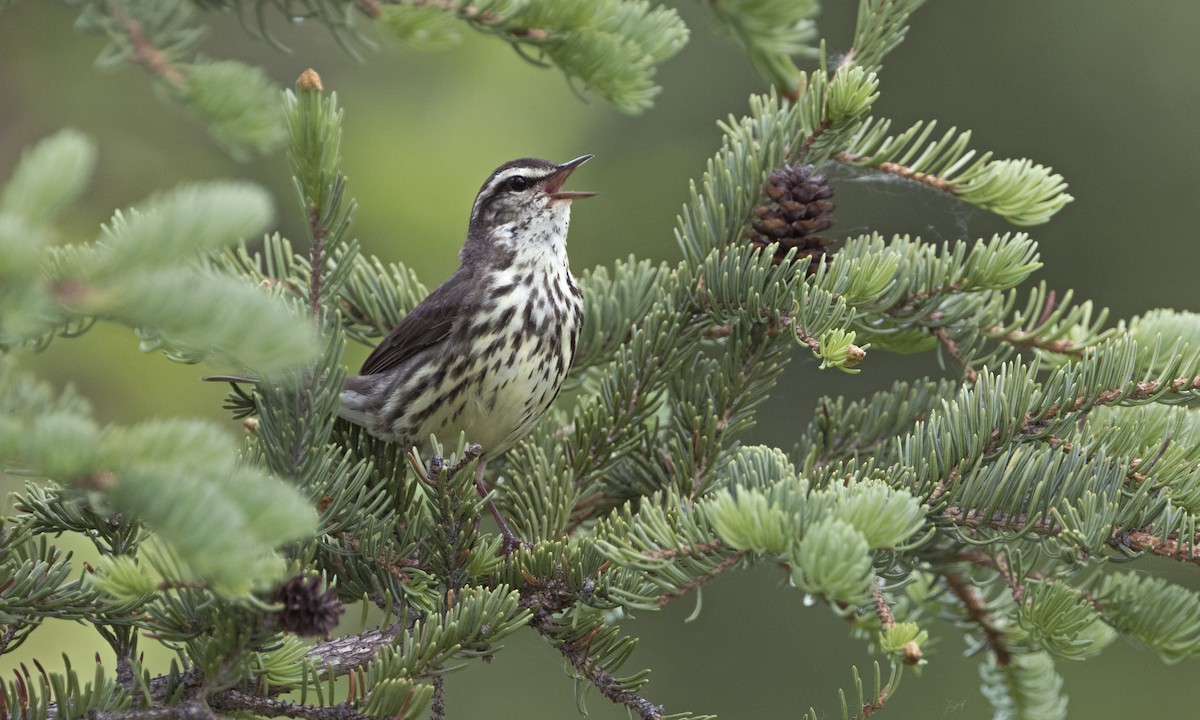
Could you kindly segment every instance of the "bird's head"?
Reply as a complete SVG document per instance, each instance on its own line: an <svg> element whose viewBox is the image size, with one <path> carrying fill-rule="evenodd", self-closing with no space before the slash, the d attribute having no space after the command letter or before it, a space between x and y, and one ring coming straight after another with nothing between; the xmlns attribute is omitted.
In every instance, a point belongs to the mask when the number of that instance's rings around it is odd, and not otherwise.
<svg viewBox="0 0 1200 720"><path fill-rule="evenodd" d="M559 164L537 158L522 158L505 163L494 171L480 189L472 209L467 243L463 249L463 260L469 255L488 253L491 248L506 248L514 250L527 243L565 243L571 201L595 195L591 192L562 190L564 183L574 170L593 156L585 155L568 162Z"/></svg>

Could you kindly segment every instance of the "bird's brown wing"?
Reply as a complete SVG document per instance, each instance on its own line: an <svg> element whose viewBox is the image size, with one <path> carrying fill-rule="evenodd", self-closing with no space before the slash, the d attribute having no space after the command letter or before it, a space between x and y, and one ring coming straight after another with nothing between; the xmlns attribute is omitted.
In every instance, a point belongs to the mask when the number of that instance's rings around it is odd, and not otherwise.
<svg viewBox="0 0 1200 720"><path fill-rule="evenodd" d="M378 345L365 361L360 371L360 375L370 375L385 372L400 365L420 352L445 340L451 332L455 322L461 316L469 301L468 296L469 282L461 269L437 288L400 321L384 340Z"/></svg>

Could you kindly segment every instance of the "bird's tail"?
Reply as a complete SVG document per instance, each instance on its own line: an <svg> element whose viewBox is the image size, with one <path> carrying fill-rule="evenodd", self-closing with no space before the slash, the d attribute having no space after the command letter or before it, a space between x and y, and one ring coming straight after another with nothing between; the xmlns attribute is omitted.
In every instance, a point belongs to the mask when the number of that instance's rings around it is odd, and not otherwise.
<svg viewBox="0 0 1200 720"><path fill-rule="evenodd" d="M370 421L373 409L379 400L371 394L372 384L371 379L360 376L351 376L346 379L346 385L341 395L341 401L339 409L339 416L357 425L367 426ZM250 393L237 387L239 383L244 384L257 385L261 380L252 376L236 375L212 375L200 378L206 382L226 382L235 386L225 407L234 412L235 419L257 413L257 408L254 396Z"/></svg>
<svg viewBox="0 0 1200 720"><path fill-rule="evenodd" d="M348 376L345 381L345 386L341 396L341 401L339 409L339 416L353 423L364 427L368 425L373 411L378 404L378 399L373 392L372 376Z"/></svg>

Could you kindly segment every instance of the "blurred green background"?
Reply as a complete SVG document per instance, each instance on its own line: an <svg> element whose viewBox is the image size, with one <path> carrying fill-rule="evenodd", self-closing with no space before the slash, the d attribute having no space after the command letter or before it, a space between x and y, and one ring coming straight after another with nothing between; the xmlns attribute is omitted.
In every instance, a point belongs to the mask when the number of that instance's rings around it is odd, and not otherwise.
<svg viewBox="0 0 1200 720"><path fill-rule="evenodd" d="M704 2L674 2L694 32L691 44L659 71L663 94L645 116L623 116L596 97L581 102L558 72L528 65L501 43L467 31L464 46L443 54L416 53L366 28L379 47L358 64L321 27L273 20L274 31L293 51L288 55L244 34L233 17L214 15L204 53L259 64L282 86L314 66L345 108L344 167L360 207L354 232L368 252L406 262L432 287L453 269L471 201L488 171L507 159L529 154L563 161L589 151L597 156L571 183L601 195L576 209L571 236L572 265L578 270L630 255L674 261L673 223L693 179L721 141L714 121L744 111L748 94L764 89L738 48L718 36ZM1200 12L1193 1L934 2L919 11L908 39L886 62L877 113L894 118L898 128L928 117L974 131L973 146L1050 165L1067 178L1076 199L1048 226L1033 228L1047 268L1037 276L1061 292L1069 287L1124 319L1159 306L1200 310L1195 178L1200 156L1195 124L1200 108ZM99 142L100 159L91 188L61 223L64 241L89 241L112 212L183 181L235 177L256 180L276 195L280 229L294 240L303 237L283 154L241 165L228 159L185 112L156 98L144 73L134 67L108 74L91 66L104 41L73 31L74 11L60 3L24 1L0 12L0 177L6 177L23 148L63 127L79 128ZM706 586L699 618L687 624L692 599L627 624L643 641L629 667L654 667L647 695L670 710L712 711L725 718L795 717L811 704L830 717L837 711L836 688L849 686L849 664L869 659L863 647L824 606L807 607L777 571L731 573ZM168 415L227 419L220 407L225 388L196 382L206 370L141 353L128 330L100 326L80 340L60 341L24 363L57 385L73 384L92 400L100 420L124 423ZM1200 699L1194 664L1169 667L1119 641L1099 658L1078 666L1061 662L1073 718L1196 717ZM450 717L576 717L574 690L557 653L530 633L515 637L490 665L472 665L446 681ZM910 185L836 170L838 234L911 232L933 242L989 235L1006 227L996 219ZM824 372L798 352L785 381L761 416L754 440L790 448L819 395L863 396L899 378L940 373L934 356L895 358L872 352L857 377ZM983 718L992 714L978 689L978 660L962 658L963 644L953 630L939 626L943 640L929 647L922 677L909 673L887 717ZM19 653L0 659L0 674L35 655L51 668L60 652L70 651L78 666L103 644L88 629L67 626L39 631ZM847 49L857 2L829 2L820 25L833 53ZM1189 569L1145 561L1138 567L1200 588ZM590 717L621 718L626 713L592 693ZM5 494L20 485L0 477Z"/></svg>

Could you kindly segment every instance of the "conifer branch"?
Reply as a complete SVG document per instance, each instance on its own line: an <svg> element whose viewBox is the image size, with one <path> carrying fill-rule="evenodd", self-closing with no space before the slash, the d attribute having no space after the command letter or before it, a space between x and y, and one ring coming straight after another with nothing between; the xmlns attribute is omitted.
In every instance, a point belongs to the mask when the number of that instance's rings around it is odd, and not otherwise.
<svg viewBox="0 0 1200 720"><path fill-rule="evenodd" d="M1061 529L1057 524L1046 518L1032 519L1023 514L1007 514L999 511L988 517L982 517L975 509L950 506L942 511L941 515L950 520L957 525L974 529L984 528L1002 530L1023 531L1027 530L1037 535L1050 536L1057 534Z"/></svg>
<svg viewBox="0 0 1200 720"><path fill-rule="evenodd" d="M767 2L739 0L710 0L709 4L718 19L724 23L737 42L743 46L760 75L790 101L798 100L804 92L804 76L793 60L793 56L815 56L817 52L813 42L816 36L816 26L812 18L819 10L819 4L813 0L789 0L785 2Z"/></svg>
<svg viewBox="0 0 1200 720"><path fill-rule="evenodd" d="M866 718L883 709L891 694L891 684L885 684L880 690L878 695L874 699L866 701L861 708L859 718Z"/></svg>
<svg viewBox="0 0 1200 720"><path fill-rule="evenodd" d="M809 152L816 143L832 128L833 124L832 120L825 118L815 125L812 130L805 135L795 154L795 159L799 160L807 157ZM784 94L783 96L791 101L795 102L798 98Z"/></svg>
<svg viewBox="0 0 1200 720"><path fill-rule="evenodd" d="M974 550L957 550L952 555L953 560L994 571L1004 580L1016 605L1021 606L1024 602L1025 580L1047 583L1066 581L1039 571L1027 571L1023 577L1017 575L1001 553L991 554ZM1105 608L1103 602L1092 594L1078 590L1078 588L1072 587L1072 591L1099 612Z"/></svg>
<svg viewBox="0 0 1200 720"><path fill-rule="evenodd" d="M1046 351L1052 353L1079 357L1087 350L1088 346L1080 344L1072 340L1061 338L1053 340L1044 340L1038 334L1017 330L1006 331L1000 326L980 328L981 335L1012 346L1029 348Z"/></svg>
<svg viewBox="0 0 1200 720"><path fill-rule="evenodd" d="M1085 409L1127 402L1145 402L1166 394L1179 395L1200 391L1200 375L1178 377L1165 380L1150 380L1136 381L1127 386L1108 388L1089 395L1080 395L1069 401L1053 403L1037 413L1029 412L1015 429L1015 435L1036 436L1041 434L1047 422L1060 419L1064 416L1080 412ZM991 442L982 453L988 455L998 450L1001 444L1000 428L993 428Z"/></svg>
<svg viewBox="0 0 1200 720"><path fill-rule="evenodd" d="M87 715L88 720L218 720L219 716L213 712L209 704L197 699L190 699L175 705L150 708L138 708L123 710L90 710Z"/></svg>
<svg viewBox="0 0 1200 720"><path fill-rule="evenodd" d="M505 25L509 20L499 13L455 0L381 0L386 5L410 5L414 7L422 7L435 8L486 29L501 28L504 33L512 36L536 41L546 39L550 34L546 29L534 27L525 27L518 25Z"/></svg>
<svg viewBox="0 0 1200 720"><path fill-rule="evenodd" d="M1024 592L1023 580L1014 573L1006 560L1000 554L992 555L976 551L962 550L954 556L958 559L995 570L1004 580L1009 589L1013 599L1018 606L1022 604ZM1039 572L1033 571L1027 574L1028 579L1039 580L1047 580L1046 576Z"/></svg>
<svg viewBox="0 0 1200 720"><path fill-rule="evenodd" d="M1182 562L1200 565L1200 531L1187 542L1175 537L1164 539L1150 528L1130 529L1114 527L1106 543L1114 549L1139 553L1145 552ZM1031 532L1039 536L1050 537L1058 535L1062 530L1060 525L1047 517L1033 519L1022 513L1013 514L998 512L986 517L982 516L973 509L949 506L939 514L959 526L977 529L989 529L1020 532Z"/></svg>
<svg viewBox="0 0 1200 720"><path fill-rule="evenodd" d="M647 352L639 361L632 356L623 372L628 373L627 384L612 407L607 408L608 420L598 431L604 434L596 439L589 439L584 447L579 447L577 433L565 442L567 456L570 463L573 483L578 487L591 489L599 470L612 460L612 449L628 441L637 428L631 420L645 410L647 401L655 396L666 377L670 359L667 353L677 353L681 348L664 346L662 356ZM609 496L603 488L589 491L577 501L571 511L566 530L569 534L598 513L624 500ZM659 313L651 315L647 322L666 321L667 315L660 306ZM655 328L639 327L639 334L643 337L650 336Z"/></svg>
<svg viewBox="0 0 1200 720"><path fill-rule="evenodd" d="M440 673L433 675L432 681L433 687L433 697L431 703L430 720L446 720L446 712L444 694L444 675Z"/></svg>
<svg viewBox="0 0 1200 720"><path fill-rule="evenodd" d="M962 279L950 283L909 293L886 311L889 316L905 323L925 326L952 358L963 366L972 385L976 374L973 364L963 357L954 336L955 332L976 331L980 337L1017 348L1030 348L1067 356L1079 357L1100 338L1092 335L1087 342L1079 342L1077 338L1065 337L1047 337L1043 331L1055 320L1057 294L1052 290L1045 291L1043 299L1041 315L1026 328L994 324L982 324L977 327L959 327L943 325L945 314L941 304L924 305L933 299L948 299L971 291Z"/></svg>
<svg viewBox="0 0 1200 720"><path fill-rule="evenodd" d="M82 7L76 28L105 36L110 40L97 59L97 64L111 68L126 63L140 66L165 88L170 99L183 105L208 126L209 134L234 157L242 160L274 150L282 137L274 94L274 86L263 71L236 61L200 59L185 63L181 58L192 57L204 30L193 24L196 5L216 5L218 0L196 3L186 0L160 0L155 2L125 0L79 3Z"/></svg>
<svg viewBox="0 0 1200 720"><path fill-rule="evenodd" d="M960 385L947 380L937 383L927 381L913 385L898 383L889 391L880 392L871 397L847 405L842 398L822 398L806 436L811 455L805 465L814 471L820 471L839 460L873 456L895 440L895 435L910 431L916 423L928 417L938 399ZM927 502L936 507L938 497L945 491L944 485L939 493L936 489Z"/></svg>
<svg viewBox="0 0 1200 720"><path fill-rule="evenodd" d="M19 543L0 532L1 654L49 615L93 621L117 653L90 686L74 671L0 679L0 701L38 718L62 708L100 720L210 720L214 713L321 720L446 716L442 673L460 660L489 655L498 639L529 625L558 649L578 679L640 718L661 718L664 710L641 695L645 675L616 676L636 641L610 622L619 612L658 608L733 570L764 562L788 567L795 586L881 629L893 676L843 697L843 714L873 715L897 690L901 665L918 663L926 632L894 611L883 588L943 578L941 600L982 633L995 662L988 696L1060 706L1051 656L1084 657L1118 631L1175 660L1199 653L1194 592L1110 574L1094 598L1069 585L1078 562L1152 554L1200 567L1198 426L1189 405L1200 395L1200 356L1157 338L1190 338L1200 331L1200 315L1166 312L1130 322L1130 340L1114 340L1086 303L1072 305L1041 286L1021 308L1014 289L1042 266L1035 242L1023 233L935 246L907 236L854 238L832 262L745 252L746 233L782 167L838 161L907 179L1026 225L1045 221L1071 199L1062 178L1043 166L976 155L965 132L931 139L931 123L888 138L886 121L870 121L883 56L902 40L918 0L862 0L852 48L830 74L822 51L805 43L816 2L722 0L712 3L777 90L725 125L724 143L689 196L678 226L679 264L620 263L583 279L586 321L573 374L583 390L506 457L502 501L534 543L502 558L477 525L482 503L462 468L422 462L357 430L335 429L345 336L367 344L411 310L427 292L405 266L360 258L347 233L353 209L338 167L341 113L311 72L286 99L294 172L311 249L297 253L277 234L255 256L245 249L189 275L178 260L257 234L272 218L266 199L239 185L168 196L147 213L118 214L96 248L42 246L50 217L76 191L89 160L76 139L30 161L0 197L0 324L19 347L117 315L174 358L196 360L217 347L265 379L238 409L257 413L256 432L240 457L232 446L203 448L212 428L159 422L146 429L100 428L82 406L7 380L0 360L0 439L0 461L50 478L22 495ZM485 31L635 111L650 104L656 65L679 50L687 33L674 10L640 0L467 3L463 0L205 0L203 7L278 11L351 32L355 9L412 43L455 35L454 26ZM211 121L214 136L265 147L278 118L270 82L250 69L180 61L198 38L193 1L114 2L87 4L80 24L109 34L108 61L138 63L164 88ZM737 445L794 344L847 371L874 345L900 352L942 351L963 367L969 383L924 381L856 402L824 400L792 459L780 449ZM329 605L341 598L371 598L402 622L307 647L281 629L256 582L284 566ZM132 628L146 628L182 649L179 669L144 682ZM104 558L82 577L50 537L67 531L92 537ZM324 354L282 352L274 341L313 327L325 334ZM162 308L192 283L237 312L213 322L191 297ZM145 527L181 551L162 561L133 553ZM991 554L969 548L1014 538L1048 547L1031 572L1021 543ZM243 310L265 296L284 311L246 322ZM251 544L266 556L250 570L229 561ZM134 518L120 533L94 502ZM323 693L342 677L351 680L345 703ZM812 52L820 69L800 74L792 57ZM1146 612L1137 602L1147 587L1163 600ZM1055 356L1032 362L1013 359L1024 348ZM281 699L290 689L316 693L314 702ZM123 306L97 304L120 291L129 293ZM207 494L174 477L211 481ZM141 694L145 707L112 711ZM49 282L28 270L47 266Z"/></svg>
<svg viewBox="0 0 1200 720"><path fill-rule="evenodd" d="M1031 225L1045 222L1073 199L1066 191L1066 182L1049 168L1024 160L993 160L990 151L978 156L969 146L970 134L952 128L939 139L928 142L936 123L919 122L898 136L888 136L889 120L876 120L859 125L847 148L838 149L833 156L835 160L852 166L867 167L898 177L913 181L993 212L1018 225Z"/></svg>
<svg viewBox="0 0 1200 720"><path fill-rule="evenodd" d="M866 702L861 708L860 717L865 718L869 717L883 708L890 694L890 685L885 685L881 690L879 696L873 700Z"/></svg>
<svg viewBox="0 0 1200 720"><path fill-rule="evenodd" d="M1111 388L1097 393L1094 397L1080 396L1066 403L1055 403L1049 406L1037 420L1028 417L1019 430L1024 433L1035 432L1036 423L1056 419L1063 415L1081 411L1086 406L1101 406L1127 401L1146 401L1165 394L1177 395L1200 391L1200 375L1192 377L1179 377L1163 381L1155 380L1140 381L1127 388Z"/></svg>
<svg viewBox="0 0 1200 720"><path fill-rule="evenodd" d="M1059 354L1078 356L1087 350L1087 346L1066 338L1047 340L1037 333L1016 328L1008 329L999 325L980 328L981 334L992 339L1015 346L1033 348ZM1034 323L1034 327L1042 327L1049 321L1054 312L1057 297L1055 291L1049 290L1046 294L1042 313L1038 320Z"/></svg>
<svg viewBox="0 0 1200 720"><path fill-rule="evenodd" d="M1126 485L1135 487L1147 481L1150 473L1158 462L1167 452L1171 446L1173 441L1169 438L1162 442L1154 455L1146 458L1137 457L1131 458L1128 462L1128 470L1126 474ZM1048 446L1057 448L1066 453L1074 452L1078 446L1057 436L1049 436L1044 441ZM1095 458L1097 454L1093 453L1088 458Z"/></svg>
<svg viewBox="0 0 1200 720"><path fill-rule="evenodd" d="M998 665L1005 666L1012 662L1012 655L1003 632L997 628L991 614L987 609L983 600L975 589L971 587L964 577L955 573L944 573L942 576L947 586L959 600L966 614L968 620L980 627L984 634L988 645Z"/></svg>
<svg viewBox="0 0 1200 720"><path fill-rule="evenodd" d="M874 610L881 623L881 628L885 631L894 627L896 623L895 618L890 606L887 601L882 589L877 583L873 589Z"/></svg>
<svg viewBox="0 0 1200 720"><path fill-rule="evenodd" d="M0 655L4 654L8 650L9 646L13 641L22 627L20 623L13 622L11 623L6 623L2 633L0 633Z"/></svg>
<svg viewBox="0 0 1200 720"><path fill-rule="evenodd" d="M609 2L578 5L556 2L523 3L507 12L495 11L496 4L470 4L453 0L388 0L374 17L390 33L415 45L434 48L450 46L460 42L456 21L508 42L520 57L540 67L557 66L572 80L598 92L625 112L636 113L646 110L659 90L652 80L658 65L678 52L687 43L688 31L675 10L644 2Z"/></svg>
<svg viewBox="0 0 1200 720"><path fill-rule="evenodd" d="M1150 531L1144 530L1117 532L1109 543L1115 547L1126 547L1135 552L1147 552L1162 557L1182 562L1200 565L1200 532L1184 543L1176 538L1164 539Z"/></svg>
<svg viewBox="0 0 1200 720"><path fill-rule="evenodd" d="M587 643L566 644L558 638L557 627L554 621L554 613L566 608L571 601L567 596L557 596L552 593L536 593L522 599L522 605L534 611L529 625L554 645L580 676L588 681L605 697L615 704L621 705L643 720L661 720L665 709L660 705L656 705L631 690L621 688L621 683L616 677L589 658Z"/></svg>
<svg viewBox="0 0 1200 720"><path fill-rule="evenodd" d="M186 90L187 82L183 74L171 61L167 53L155 45L143 30L141 23L129 15L124 8L122 3L113 1L110 6L113 16L126 36L132 48L130 59L153 74L161 78L178 90Z"/></svg>
<svg viewBox="0 0 1200 720"><path fill-rule="evenodd" d="M712 540L714 541L691 546L672 548L665 548L645 553L645 557L653 559L671 559L679 557L685 557L700 554L709 554L728 549L728 547L722 540Z"/></svg>
<svg viewBox="0 0 1200 720"><path fill-rule="evenodd" d="M341 637L315 645L308 653L307 657L318 662L318 669L327 677L337 677L366 666L381 650L393 644L404 625L398 622L387 627L372 629L359 634Z"/></svg>
<svg viewBox="0 0 1200 720"><path fill-rule="evenodd" d="M277 695L287 692L292 688L277 685L272 687L267 695L234 689L220 690L207 696L206 701L211 708L225 712L245 711L268 717L288 717L309 720L362 720L367 717L346 703L328 706L311 706L274 699ZM323 677L340 677L365 667L383 650L393 645L403 625L397 622L389 627L372 629L356 635L349 635L315 645L306 653L306 659L315 663ZM165 675L152 678L149 683L150 697L156 706L166 702L170 696L183 689L185 696L192 696L203 690L203 676L196 667L177 675ZM166 720L187 720L195 708L180 706L156 707L142 710L110 711L107 720L153 720L160 717ZM128 714L139 712L153 714L144 716Z"/></svg>
<svg viewBox="0 0 1200 720"><path fill-rule="evenodd" d="M796 339L800 344L809 348L814 355L820 356L821 346L820 339L807 331L802 327L798 325L794 325L793 330ZM785 326L791 324L791 318L781 318L782 322Z"/></svg>
<svg viewBox="0 0 1200 720"><path fill-rule="evenodd" d="M928 330L939 342L951 358L961 366L967 384L974 385L978 380L979 374L970 361L962 357L957 344L946 327L932 327Z"/></svg>
<svg viewBox="0 0 1200 720"><path fill-rule="evenodd" d="M310 274L309 299L309 307L314 323L320 326L323 271L325 244L328 234L328 229L320 220L320 209L315 203L309 210L309 219L312 242L310 267L314 269Z"/></svg>
<svg viewBox="0 0 1200 720"><path fill-rule="evenodd" d="M722 573L739 566L743 561L746 554L742 551L736 551L716 565L706 573L698 575L672 592L659 596L656 600L656 604L661 607L666 605L673 601L681 598L712 580Z"/></svg>
<svg viewBox="0 0 1200 720"><path fill-rule="evenodd" d="M930 299L957 294L964 291L965 281L957 280L939 286L909 293L902 298L897 304L888 309L888 313L893 316L904 317L910 316L919 305Z"/></svg>
<svg viewBox="0 0 1200 720"><path fill-rule="evenodd" d="M956 187L953 182L937 176L921 172L903 164L890 161L884 161L872 166L879 171L921 184L938 191L952 196L957 194ZM852 165L867 164L871 162L871 158L867 156L856 155L848 151L843 151L834 156L837 161Z"/></svg>
<svg viewBox="0 0 1200 720"><path fill-rule="evenodd" d="M923 4L924 0L866 0L859 4L853 43L838 65L851 66L857 63L875 72L880 68L883 57L896 48L907 36L909 16Z"/></svg>
<svg viewBox="0 0 1200 720"><path fill-rule="evenodd" d="M375 716L358 711L350 701L327 706L309 705L258 695L236 690L225 690L208 697L208 704L212 709L222 713L249 713L262 717L279 717L296 718L300 720L375 720Z"/></svg>

